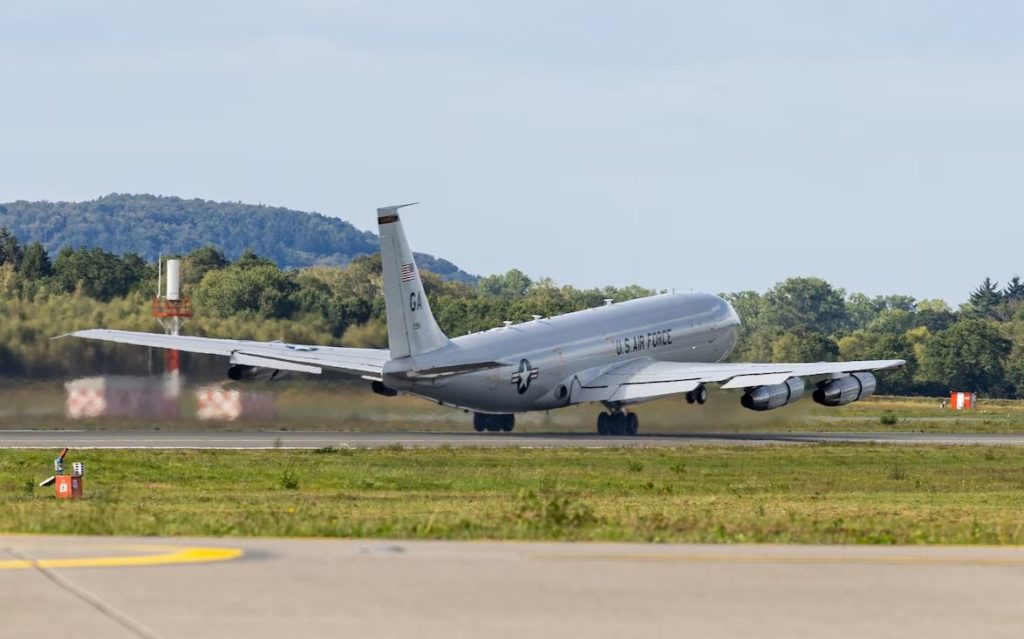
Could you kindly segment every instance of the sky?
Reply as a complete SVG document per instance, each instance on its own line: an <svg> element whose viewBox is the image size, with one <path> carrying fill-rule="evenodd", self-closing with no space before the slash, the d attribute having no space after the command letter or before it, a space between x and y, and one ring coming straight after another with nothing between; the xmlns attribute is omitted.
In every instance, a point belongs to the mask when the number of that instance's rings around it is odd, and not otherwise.
<svg viewBox="0 0 1024 639"><path fill-rule="evenodd" d="M518 268L530 275L584 287L635 283L659 289L722 291L763 290L790 276L819 276L851 292L910 295L961 303L986 275L1002 283L1024 269L1024 3L987 1L861 1L551 2L292 0L286 2L5 0L0 18L0 200L89 200L106 193L145 193L275 205L341 217L366 230L375 230L375 207L420 200L403 217L414 249L449 259L468 271L485 275Z"/></svg>

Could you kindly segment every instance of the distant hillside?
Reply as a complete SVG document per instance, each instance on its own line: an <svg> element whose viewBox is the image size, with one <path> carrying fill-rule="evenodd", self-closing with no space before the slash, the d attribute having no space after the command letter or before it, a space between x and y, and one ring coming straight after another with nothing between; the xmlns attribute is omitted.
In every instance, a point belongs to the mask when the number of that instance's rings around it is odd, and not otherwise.
<svg viewBox="0 0 1024 639"><path fill-rule="evenodd" d="M379 239L374 233L360 231L346 221L319 214L268 206L144 195L111 194L92 201L80 202L15 202L0 204L0 227L7 227L24 244L40 241L53 256L62 247L99 247L114 253L135 252L153 262L160 253L184 253L208 244L216 245L232 260L249 247L260 255L276 261L283 268L295 268L313 265L345 265L358 255L377 253ZM418 265L448 279L471 281L477 279L446 260L423 254L416 254Z"/></svg>

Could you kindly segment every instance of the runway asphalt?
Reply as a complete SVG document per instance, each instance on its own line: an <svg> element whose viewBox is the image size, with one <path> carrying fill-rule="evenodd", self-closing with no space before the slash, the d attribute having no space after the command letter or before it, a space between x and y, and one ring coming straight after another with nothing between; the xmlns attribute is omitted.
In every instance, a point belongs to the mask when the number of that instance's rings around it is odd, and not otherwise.
<svg viewBox="0 0 1024 639"><path fill-rule="evenodd" d="M395 542L328 540L52 537L17 535L0 537L0 617L3 637L186 637L190 639L334 636L367 637L668 637L1019 637L1024 623L1024 549L1016 547L920 547L587 544L583 543Z"/></svg>
<svg viewBox="0 0 1024 639"><path fill-rule="evenodd" d="M286 448L304 449L336 447L374 448L399 445L405 447L510 447L533 448L584 447L674 447L692 445L728 445L799 444L830 442L893 444L1007 445L1024 446L1024 434L933 434L900 432L862 433L695 433L668 435L643 435L635 437L614 437L573 433L529 434L486 433L376 433L247 431L233 432L211 431L179 432L159 431L56 430L0 430L0 448L123 448L250 449Z"/></svg>

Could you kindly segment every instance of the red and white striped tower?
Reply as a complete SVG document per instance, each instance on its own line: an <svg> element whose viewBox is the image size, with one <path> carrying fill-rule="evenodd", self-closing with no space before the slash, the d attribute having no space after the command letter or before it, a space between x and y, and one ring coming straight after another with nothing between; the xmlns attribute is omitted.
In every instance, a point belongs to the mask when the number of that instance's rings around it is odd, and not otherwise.
<svg viewBox="0 0 1024 639"><path fill-rule="evenodd" d="M166 259L166 281L163 276L164 262L161 258L158 262L158 280L157 295L152 298L152 315L163 328L168 335L179 335L183 324L193 315L190 298L181 295L181 263L179 259ZM167 396L178 397L181 391L180 372L180 352L169 348L166 352L165 369L167 384Z"/></svg>

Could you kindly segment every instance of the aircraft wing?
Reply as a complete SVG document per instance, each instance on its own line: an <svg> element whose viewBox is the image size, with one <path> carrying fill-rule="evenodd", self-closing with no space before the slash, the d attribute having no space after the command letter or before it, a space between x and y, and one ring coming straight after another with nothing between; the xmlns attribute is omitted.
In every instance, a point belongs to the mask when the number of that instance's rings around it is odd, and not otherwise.
<svg viewBox="0 0 1024 639"><path fill-rule="evenodd" d="M900 368L905 360L874 360L868 361L766 364L762 363L682 363L640 359L609 369L578 375L574 381L570 396L572 403L605 401L629 403L641 402L665 396L693 391L703 384L715 383L726 389L743 388L779 384L792 377L823 377L855 372L869 372Z"/></svg>
<svg viewBox="0 0 1024 639"><path fill-rule="evenodd" d="M175 336L151 333L101 329L90 329L73 332L65 336L111 342L223 356L229 358L230 364L319 374L326 368L377 379L381 377L384 364L391 358L388 349L348 348L213 338L189 336Z"/></svg>

